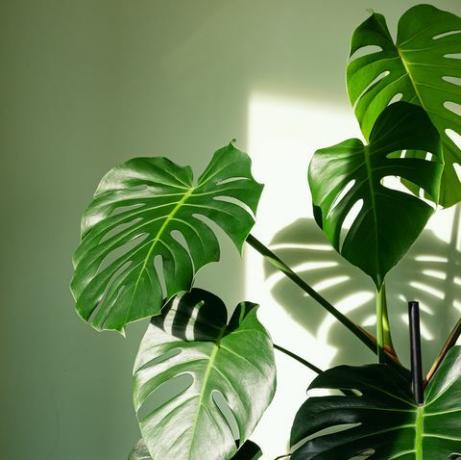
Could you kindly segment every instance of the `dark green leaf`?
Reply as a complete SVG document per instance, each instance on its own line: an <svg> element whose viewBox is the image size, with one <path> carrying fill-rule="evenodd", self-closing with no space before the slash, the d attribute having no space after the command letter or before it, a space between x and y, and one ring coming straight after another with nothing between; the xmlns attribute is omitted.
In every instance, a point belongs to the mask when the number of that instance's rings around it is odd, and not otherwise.
<svg viewBox="0 0 461 460"><path fill-rule="evenodd" d="M97 329L122 330L127 323L142 318L159 314L163 298L169 298L178 292L189 289L196 272L206 264L219 260L219 245L213 229L208 224L212 221L225 231L240 250L254 223L254 213L263 187L251 177L250 158L230 144L216 152L208 167L194 184L191 167L181 167L165 158L135 158L113 169L103 178L88 209L82 218L82 241L74 256L75 273L72 282L72 291L77 302L76 307L80 315Z"/></svg>
<svg viewBox="0 0 461 460"><path fill-rule="evenodd" d="M449 206L461 200L461 183L454 166L461 163L461 151L445 131L450 129L461 135L461 119L459 115L461 100L461 55L461 18L448 12L442 11L430 5L418 5L408 10L400 19L396 44L392 39L383 16L379 14L373 14L357 28L352 37L351 55L369 46L376 47L371 53L352 59L347 69L348 90L364 135L368 137L377 118L391 101L398 96L404 100L421 106L427 113L441 135L445 165L441 186L440 202L445 206Z"/></svg>
<svg viewBox="0 0 461 460"><path fill-rule="evenodd" d="M236 454L232 458L232 460L257 460L262 456L262 452L258 445L251 441L246 441L239 449Z"/></svg>
<svg viewBox="0 0 461 460"><path fill-rule="evenodd" d="M235 439L246 441L273 397L275 389L275 368L272 345L269 335L256 318L256 305L248 303L240 303L228 323L226 307L219 298L203 290L195 289L189 292L173 298L162 311L162 315L153 319L142 341L135 365L134 402L144 440L154 458L168 458L194 460L214 460L231 458L237 450ZM183 387L167 397L157 396L166 388L172 389L182 377L188 378Z"/></svg>
<svg viewBox="0 0 461 460"><path fill-rule="evenodd" d="M440 177L443 166L441 159L439 137L425 112L417 106L404 102L398 102L391 105L379 116L371 133L369 145L365 145L358 139L349 139L337 145L319 150L314 154L309 167L309 181L316 220L336 249L349 261L371 276L378 287L382 284L385 275L402 257L420 233L433 211L432 207L421 199L403 191L391 189L381 183L387 177L401 177L420 187L436 201L438 196ZM349 213L362 199L363 205L341 244L343 225ZM398 151L412 149L433 154L432 160L400 157Z"/></svg>
<svg viewBox="0 0 461 460"><path fill-rule="evenodd" d="M239 449L236 454L232 458L232 460L257 460L262 456L262 452L258 445L253 442L249 440L244 443ZM129 460L153 460L142 438L138 442L130 455Z"/></svg>
<svg viewBox="0 0 461 460"><path fill-rule="evenodd" d="M410 379L385 365L378 364L359 367L341 366L328 370L313 381L308 389L354 390L358 395L311 397L305 402L296 416L291 435L293 450L291 460L348 460L361 455L365 458L377 460L433 460L452 459L461 449L461 347L455 347L450 350L438 371L425 389L425 403L417 407L410 389Z"/></svg>

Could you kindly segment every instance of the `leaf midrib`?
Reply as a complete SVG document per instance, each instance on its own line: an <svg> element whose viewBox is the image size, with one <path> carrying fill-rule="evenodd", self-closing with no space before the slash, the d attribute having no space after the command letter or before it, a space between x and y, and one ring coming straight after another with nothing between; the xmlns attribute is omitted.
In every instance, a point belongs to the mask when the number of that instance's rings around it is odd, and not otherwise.
<svg viewBox="0 0 461 460"><path fill-rule="evenodd" d="M181 199L177 203L170 213L167 216L165 220L156 234L147 253L135 283L134 290L133 288L132 302L130 303L130 307L127 311L127 317L129 315L133 301L137 291L139 283L141 279L143 273L146 269L148 263L153 251L160 240L164 232L179 210L190 197L195 189L194 186L187 191Z"/></svg>
<svg viewBox="0 0 461 460"><path fill-rule="evenodd" d="M415 453L415 460L423 460L423 447L424 425L424 406L418 406L416 410L415 431L414 449Z"/></svg>
<svg viewBox="0 0 461 460"><path fill-rule="evenodd" d="M379 285L381 281L381 270L379 262L379 237L378 233L379 229L378 224L378 218L376 206L376 201L375 192L373 187L374 179L373 169L370 162L370 151L369 146L365 146L363 150L365 164L367 172L371 203L372 210L373 216L373 220L375 228L376 241L374 259L375 257L376 271L377 277L379 278L378 283Z"/></svg>
<svg viewBox="0 0 461 460"><path fill-rule="evenodd" d="M213 371L215 361L219 350L219 338L217 342L213 344L213 348L214 347L209 359L209 363L208 363L202 383L202 387L199 395L198 404L198 409L195 415L194 421L191 430L191 447L188 454L188 459L191 460L192 458L193 446L199 418L202 411L203 404L203 400L205 396L212 369Z"/></svg>

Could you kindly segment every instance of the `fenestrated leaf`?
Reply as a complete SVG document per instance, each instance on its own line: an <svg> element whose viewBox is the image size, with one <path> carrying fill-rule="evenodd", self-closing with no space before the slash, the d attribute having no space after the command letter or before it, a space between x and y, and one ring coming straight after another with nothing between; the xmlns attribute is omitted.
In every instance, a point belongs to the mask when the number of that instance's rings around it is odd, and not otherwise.
<svg viewBox="0 0 461 460"><path fill-rule="evenodd" d="M309 184L312 195L315 219L335 248L349 261L371 276L378 287L382 284L385 275L402 257L420 233L433 211L433 207L421 199L406 192L389 188L382 183L386 177L397 177L410 181L437 201L441 175L443 167L440 151L440 138L425 112L420 107L404 102L398 102L387 107L377 120L370 135L369 145L365 145L358 139L350 139L334 146L319 150L314 154L309 166ZM354 206L362 202L362 206L341 244L344 222ZM432 153L432 159L400 157L399 151L408 149Z"/></svg>
<svg viewBox="0 0 461 460"><path fill-rule="evenodd" d="M240 250L254 223L254 213L263 187L252 178L250 158L231 144L216 152L203 174L194 182L191 167L181 167L165 158L135 158L109 171L100 183L93 199L82 218L82 240L74 256L75 273L71 284L78 313L96 329L122 330L127 323L142 318L159 314L163 299L189 288L197 271L206 264L219 260L219 245L213 229L209 225L210 220L223 229ZM158 257L161 267L155 265Z"/></svg>
<svg viewBox="0 0 461 460"><path fill-rule="evenodd" d="M395 44L390 34L385 19L381 14L374 13L356 29L352 37L351 56L363 49L374 47L371 53L352 59L348 66L347 75L349 95L364 134L367 139L378 116L394 98L399 97L403 100L420 105L427 113L441 135L445 165L441 186L440 203L446 207L461 201L461 184L454 165L461 165L461 151L445 131L450 129L461 135L461 118L457 112L461 103L461 28L461 18L453 14L438 9L429 5L418 5L408 10L399 20L397 39Z"/></svg>
<svg viewBox="0 0 461 460"><path fill-rule="evenodd" d="M256 318L256 305L248 303L240 303L228 323L226 308L222 301L214 295L199 289L194 290L173 298L162 311L162 315L153 319L141 343L135 365L134 378L134 403L143 437L153 458L157 459L218 460L231 458L237 450L235 439L246 441L273 397L275 389L275 368L272 345L269 335ZM165 388L173 388L182 376L188 376L192 380L165 401L158 402L155 397ZM219 395L234 418L234 432L222 406L217 403Z"/></svg>
<svg viewBox="0 0 461 460"><path fill-rule="evenodd" d="M257 460L262 456L262 452L258 445L253 442L248 440L241 446L237 452L232 458L232 460ZM128 460L152 460L152 459L146 445L142 439L138 441L130 456Z"/></svg>
<svg viewBox="0 0 461 460"><path fill-rule="evenodd" d="M356 390L357 395L312 397L305 402L296 415L291 434L292 455L290 460L348 460L361 455L368 459L379 460L397 459L402 460L450 459L458 458L461 448L461 347L455 347L450 350L441 366L425 390L425 403L417 407L410 389L410 380L386 365L377 364L360 367L340 366L326 371L313 381L308 389ZM331 429L328 434L320 432L326 429Z"/></svg>

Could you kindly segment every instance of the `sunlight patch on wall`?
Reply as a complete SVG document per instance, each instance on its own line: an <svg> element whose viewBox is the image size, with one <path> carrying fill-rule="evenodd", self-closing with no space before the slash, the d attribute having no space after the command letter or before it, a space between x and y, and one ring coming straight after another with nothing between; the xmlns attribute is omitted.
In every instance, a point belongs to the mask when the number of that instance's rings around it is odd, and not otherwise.
<svg viewBox="0 0 461 460"><path fill-rule="evenodd" d="M332 248L323 241L319 243L312 241L312 245L298 244L288 235L284 238L283 232L300 219L312 219L311 199L307 181L307 168L311 156L316 149L330 145L349 137L359 136L352 114L337 107L297 100L279 98L255 93L251 98L249 108L248 149L253 161L253 171L257 180L265 184L257 215L257 222L252 233L265 244L278 251L298 251L311 250L327 256L325 260L306 261L297 265L295 261L291 260L297 272L307 272L331 267L332 262L327 259ZM275 342L299 354L321 368L326 368L335 354L335 348L328 344L328 324L315 331L308 332L283 305L283 294L278 287L285 278L276 272L266 272L261 256L252 249L247 249L245 256L245 282L246 298L261 304L259 315L262 322L268 327ZM305 398L306 386L315 374L276 351L278 371L278 390L275 400L254 435L264 446L264 458L272 458L287 452L287 441L292 420L297 408ZM331 282L340 284L344 281L339 275L336 279L324 279L317 284L320 291L331 286ZM277 420L277 436L274 435L274 420ZM349 310L351 305L344 305L345 310ZM302 224L298 231L303 232Z"/></svg>
<svg viewBox="0 0 461 460"><path fill-rule="evenodd" d="M354 267L342 261L329 244L313 220L310 194L307 182L307 170L310 158L317 149L335 144L351 137L363 138L351 109L304 100L288 99L255 92L250 100L249 106L247 150L253 161L253 171L257 180L265 184L257 215L257 221L252 234L282 257L290 266L345 314L354 311L361 325L373 327L375 323L373 284ZM446 210L439 210L429 222L426 229L406 258L390 275L391 287L398 288L389 299L394 310L394 321L400 323L400 343L406 352L408 338L406 304L410 297L420 301L422 314L421 332L424 340L430 343L441 337L443 327L452 323L447 315L444 321L434 323L434 315L446 307L447 301L458 316L461 309L461 284L459 276L461 247L460 210L454 207ZM261 305L258 315L270 332L274 342L296 353L321 368L328 368L334 359L338 359L339 347L348 333L338 322L277 271L266 265L256 251L247 247L245 254L245 298ZM305 399L306 389L314 374L296 362L276 351L278 374L278 389L274 401L252 437L264 447L264 459L271 459L288 452L287 444L292 421L297 409ZM390 177L386 185L396 189L402 187L396 178ZM356 282L358 274L362 276L361 281Z"/></svg>

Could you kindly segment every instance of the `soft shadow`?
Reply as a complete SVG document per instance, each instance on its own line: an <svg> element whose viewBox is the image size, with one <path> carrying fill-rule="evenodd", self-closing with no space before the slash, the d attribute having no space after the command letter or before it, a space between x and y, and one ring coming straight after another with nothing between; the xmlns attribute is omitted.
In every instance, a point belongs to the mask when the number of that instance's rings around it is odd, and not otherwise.
<svg viewBox="0 0 461 460"><path fill-rule="evenodd" d="M461 255L457 247L460 212L461 207L457 207L449 244L441 240L430 230L424 230L405 257L389 274L386 281L388 304L391 320L394 343L403 362L409 364L409 344L407 314L407 300L420 301L424 367L428 369L460 314L454 305L461 305L461 282L455 277L461 266ZM313 219L298 219L277 233L269 246L278 255L304 279L334 305L356 322L375 334L375 312L374 285L370 278L345 260L334 250ZM343 326L289 280L276 271L269 263L265 263L265 273L275 300L300 324L312 334L336 348L337 352L331 364L361 364L375 359L371 353Z"/></svg>

